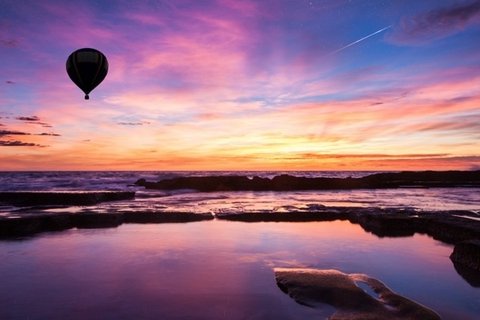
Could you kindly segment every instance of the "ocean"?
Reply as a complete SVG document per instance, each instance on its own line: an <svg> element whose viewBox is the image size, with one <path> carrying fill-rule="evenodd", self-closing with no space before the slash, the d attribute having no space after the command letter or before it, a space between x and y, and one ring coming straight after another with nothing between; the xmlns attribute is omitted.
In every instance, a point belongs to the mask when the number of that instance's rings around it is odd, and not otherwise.
<svg viewBox="0 0 480 320"><path fill-rule="evenodd" d="M171 191L147 190L134 184L140 178L155 182L164 179L185 176L231 175L270 177L282 174L287 174L304 177L355 178L366 176L378 172L368 171L194 171L73 171L65 172L0 172L0 191L44 191L127 190L136 192L136 200L99 204L100 208L113 210L117 207L147 208L162 211L214 212L234 211L238 212L261 211L315 210L319 205L392 208L410 208L418 210L440 211L451 210L467 210L480 212L480 194L477 189L467 188L419 188L340 190L292 191L284 192L197 192L193 190L177 190ZM13 208L4 206L0 210L4 214Z"/></svg>

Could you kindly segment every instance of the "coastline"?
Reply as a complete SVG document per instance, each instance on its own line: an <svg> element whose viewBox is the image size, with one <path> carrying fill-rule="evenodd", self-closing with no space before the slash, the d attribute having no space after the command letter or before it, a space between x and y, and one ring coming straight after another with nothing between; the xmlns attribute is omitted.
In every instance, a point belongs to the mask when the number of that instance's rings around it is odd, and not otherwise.
<svg viewBox="0 0 480 320"><path fill-rule="evenodd" d="M0 217L0 239L18 239L49 231L62 231L74 228L113 228L125 223L143 224L166 223L181 223L216 220L221 220L252 223L257 222L312 222L344 220L360 225L364 231L371 233L380 238L389 237L408 237L417 234L425 234L444 243L455 245L454 250L450 256L459 274L466 274L465 279L477 283L480 276L480 220L477 213L465 211L429 212L419 213L413 210L401 209L361 208L343 207L325 207L314 212L269 212L225 213L219 214L205 213L201 214L188 212L162 212L148 211L103 213L92 211L77 213L44 213L34 212L13 217Z"/></svg>

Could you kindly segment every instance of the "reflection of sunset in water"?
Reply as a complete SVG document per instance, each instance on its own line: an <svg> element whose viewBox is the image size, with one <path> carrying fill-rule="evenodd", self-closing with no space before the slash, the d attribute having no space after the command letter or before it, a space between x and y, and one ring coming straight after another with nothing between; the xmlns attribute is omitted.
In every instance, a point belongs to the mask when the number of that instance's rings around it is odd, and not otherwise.
<svg viewBox="0 0 480 320"><path fill-rule="evenodd" d="M87 317L95 313L100 318L118 315L128 318L141 316L161 318L167 315L212 319L272 318L279 319L301 319L319 316L317 311L297 304L276 287L272 267L301 267L337 269L347 272L365 273L382 280L395 291L432 308L447 318L451 316L474 319L474 315L480 311L477 303L480 292L466 283L455 271L448 257L453 248L422 235L406 238L379 238L363 231L361 227L344 221L299 223L250 223L216 221L176 224L123 225L113 229L75 230L41 235L29 240L0 243L0 259L9 263L0 264L0 277L3 292L9 293L0 303L0 316L17 318L27 316L26 312L45 318L65 318L72 314Z"/></svg>

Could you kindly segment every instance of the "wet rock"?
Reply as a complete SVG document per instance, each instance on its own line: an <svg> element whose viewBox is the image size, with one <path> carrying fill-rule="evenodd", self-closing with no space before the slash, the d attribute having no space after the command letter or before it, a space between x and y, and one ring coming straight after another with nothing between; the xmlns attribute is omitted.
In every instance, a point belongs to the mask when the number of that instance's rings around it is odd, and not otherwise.
<svg viewBox="0 0 480 320"><path fill-rule="evenodd" d="M380 237L401 237L412 236L415 234L416 230L415 218L408 215L390 214L364 214L358 217L358 222L362 227L366 231L370 232Z"/></svg>
<svg viewBox="0 0 480 320"><path fill-rule="evenodd" d="M170 179L166 179L156 182L149 182L144 179L139 179L136 184L149 189L171 190L178 189L192 189L205 192L218 191L268 191L316 190L355 189L365 188L369 189L380 188L419 187L480 187L480 171L423 171L421 172L379 173L360 178L318 178L298 177L285 174L273 177L272 179L257 177L251 179L245 176L215 176L193 177L179 177Z"/></svg>
<svg viewBox="0 0 480 320"><path fill-rule="evenodd" d="M34 213L24 214L13 217L0 217L0 238L12 238L32 235L40 232L51 231L58 231L73 228L105 228L116 227L124 223L175 223L210 220L214 220L214 216L209 213L204 213L200 214L185 212L128 212L124 213L120 212L99 213L99 212L86 211L81 213L58 213L54 214L46 213Z"/></svg>
<svg viewBox="0 0 480 320"><path fill-rule="evenodd" d="M468 268L477 271L480 275L480 240L471 240L467 241L461 242L455 245L454 250L450 257L451 260L457 264Z"/></svg>
<svg viewBox="0 0 480 320"><path fill-rule="evenodd" d="M416 231L420 233L425 233L431 236L435 239L446 243L455 244L462 241L476 239L480 239L480 221L479 221L458 217L449 212L439 212L435 213L427 213L420 215L416 220L415 218Z"/></svg>
<svg viewBox="0 0 480 320"><path fill-rule="evenodd" d="M329 211L327 210L319 212L306 212L302 211L282 212L258 212L236 213L217 213L216 215L217 219L224 220L248 222L296 222L319 221L323 221L346 220L350 218L350 212Z"/></svg>
<svg viewBox="0 0 480 320"><path fill-rule="evenodd" d="M363 274L346 274L336 270L302 269L276 268L274 270L277 284L281 290L290 296L296 301L301 304L316 308L321 308L322 304L328 304L337 309L329 319L391 319L397 320L404 319L435 320L440 319L438 314L424 306L397 294L387 287L380 281ZM369 286L378 296L371 296L359 287L360 283Z"/></svg>
<svg viewBox="0 0 480 320"><path fill-rule="evenodd" d="M220 191L224 191L228 190L232 191L247 190L246 188L252 188L251 180L244 176L210 176L206 177L182 177L162 180L156 183L148 182L141 182L146 188L167 190L182 189L192 189L205 192ZM257 189L249 189L253 191ZM258 178L257 180L263 178Z"/></svg>
<svg viewBox="0 0 480 320"><path fill-rule="evenodd" d="M11 205L18 206L52 205L91 205L106 201L113 201L134 199L135 195L135 192L120 191L91 191L73 192L75 191L67 192L50 192L52 191L45 192L24 191L20 192L0 192L0 202Z"/></svg>
<svg viewBox="0 0 480 320"><path fill-rule="evenodd" d="M73 223L70 215L66 214L51 215L41 214L33 214L19 217L4 217L0 218L0 238L4 238L26 236L45 231L54 231L65 230L73 227Z"/></svg>
<svg viewBox="0 0 480 320"><path fill-rule="evenodd" d="M71 214L50 214L48 215L44 215L40 217L41 223L41 231L59 231L69 229L74 227L74 222L72 218Z"/></svg>
<svg viewBox="0 0 480 320"><path fill-rule="evenodd" d="M38 232L42 230L42 223L40 217L31 217L13 218L0 218L0 237L3 238L22 236L33 234Z"/></svg>
<svg viewBox="0 0 480 320"><path fill-rule="evenodd" d="M117 227L123 223L123 214L119 213L82 213L80 214L72 214L71 217L72 217L74 226L78 228L100 228Z"/></svg>
<svg viewBox="0 0 480 320"><path fill-rule="evenodd" d="M379 173L361 178L364 181L369 185L377 185L387 187L469 187L480 187L480 170L475 171L406 171L394 173Z"/></svg>
<svg viewBox="0 0 480 320"><path fill-rule="evenodd" d="M181 212L124 212L123 215L123 221L126 223L175 223L188 222L210 220L214 219L213 215L209 213L203 213Z"/></svg>

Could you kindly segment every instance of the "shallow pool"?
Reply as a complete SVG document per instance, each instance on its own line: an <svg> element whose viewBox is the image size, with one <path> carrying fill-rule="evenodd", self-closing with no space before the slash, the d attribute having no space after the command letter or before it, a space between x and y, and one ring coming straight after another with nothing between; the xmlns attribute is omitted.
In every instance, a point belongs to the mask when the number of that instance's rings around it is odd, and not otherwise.
<svg viewBox="0 0 480 320"><path fill-rule="evenodd" d="M28 239L0 242L0 319L281 319L323 319L332 311L328 307L319 310L300 305L282 292L275 284L273 267L308 267L340 270L347 273L365 273L382 281L393 290L434 310L445 319L476 319L480 311L480 288L472 287L457 273L448 257L454 248L422 235L406 238L379 238L363 231L361 227L344 221L296 223L245 223L214 220L203 222L172 224L124 224L117 228L101 229L76 229L54 233L44 233Z"/></svg>

